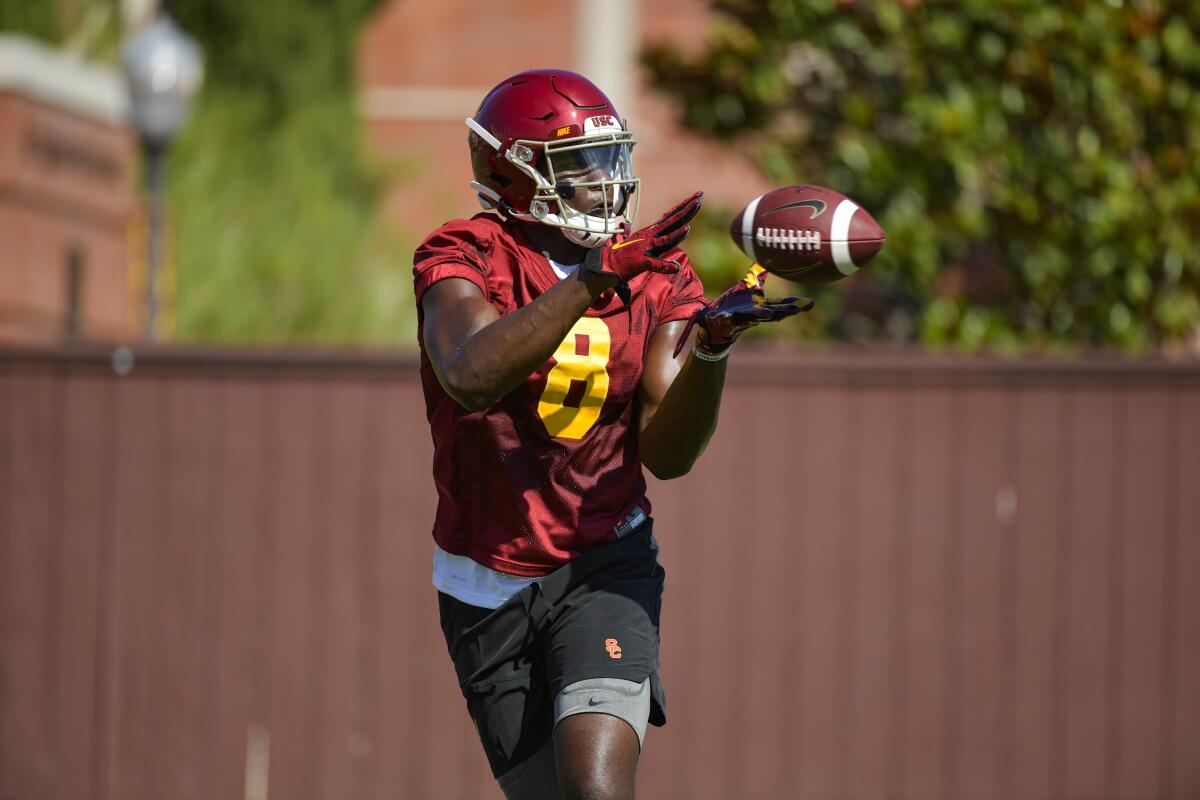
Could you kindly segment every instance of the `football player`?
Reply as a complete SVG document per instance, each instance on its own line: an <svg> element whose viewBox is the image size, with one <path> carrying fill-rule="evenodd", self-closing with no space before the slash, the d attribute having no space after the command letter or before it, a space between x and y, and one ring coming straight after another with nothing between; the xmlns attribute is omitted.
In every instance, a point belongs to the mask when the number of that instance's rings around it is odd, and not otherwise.
<svg viewBox="0 0 1200 800"><path fill-rule="evenodd" d="M413 255L422 379L435 448L433 471L438 497L433 574L448 651L493 773L508 798L632 797L636 766L647 725L665 723L665 701L658 664L660 598L663 586L642 467L664 480L687 474L714 432L730 346L748 326L805 311L812 302L799 298L767 301L758 267L711 305L705 303L701 284L679 246L701 204L701 193L689 197L647 227L632 230L639 188L630 157L635 140L609 99L585 77L563 70L532 70L507 78L489 93L467 125L475 191L487 212L440 226Z"/></svg>

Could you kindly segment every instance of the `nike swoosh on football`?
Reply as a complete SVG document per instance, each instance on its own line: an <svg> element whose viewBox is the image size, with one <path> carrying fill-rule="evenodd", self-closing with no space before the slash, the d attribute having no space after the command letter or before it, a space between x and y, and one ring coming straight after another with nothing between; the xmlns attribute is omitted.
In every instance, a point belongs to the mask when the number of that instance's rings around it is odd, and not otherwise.
<svg viewBox="0 0 1200 800"><path fill-rule="evenodd" d="M827 208L827 204L825 201L813 199L807 199L805 200L797 201L779 206L763 214L762 217L766 217L784 210L802 207L807 207L813 210L810 219L814 219L821 215Z"/></svg>

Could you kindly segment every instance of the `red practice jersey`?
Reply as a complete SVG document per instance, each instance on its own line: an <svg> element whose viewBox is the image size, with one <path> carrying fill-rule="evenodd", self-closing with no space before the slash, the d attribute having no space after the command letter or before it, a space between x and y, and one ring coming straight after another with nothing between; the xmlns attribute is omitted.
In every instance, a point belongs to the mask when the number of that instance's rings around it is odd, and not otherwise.
<svg viewBox="0 0 1200 800"><path fill-rule="evenodd" d="M704 302L702 285L680 250L667 255L684 265L676 276L645 273L630 280L631 300L628 309L612 290L604 294L571 329L553 356L518 387L484 411L470 413L447 395L434 373L425 350L420 304L425 291L438 280L458 277L473 282L502 316L531 303L559 280L546 258L533 247L516 223L483 212L469 220L453 220L432 233L413 255L423 390L434 443L434 479L439 499L433 535L440 548L501 572L524 576L544 576L600 541L614 536L613 529L637 505L650 512L638 449L637 394L652 334L664 322L686 319Z"/></svg>

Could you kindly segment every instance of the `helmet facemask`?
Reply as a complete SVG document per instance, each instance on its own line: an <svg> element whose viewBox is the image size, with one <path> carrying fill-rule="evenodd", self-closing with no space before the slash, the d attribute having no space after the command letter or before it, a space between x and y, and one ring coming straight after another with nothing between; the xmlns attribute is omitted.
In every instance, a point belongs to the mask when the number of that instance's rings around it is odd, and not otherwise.
<svg viewBox="0 0 1200 800"><path fill-rule="evenodd" d="M566 238L577 245L592 248L602 245L636 218L638 179L633 175L631 153L635 140L626 131L613 131L544 142L518 140L510 150L510 159L534 179L536 189L529 207L533 221L561 228ZM534 154L533 148L541 148L543 157L536 170L521 156Z"/></svg>

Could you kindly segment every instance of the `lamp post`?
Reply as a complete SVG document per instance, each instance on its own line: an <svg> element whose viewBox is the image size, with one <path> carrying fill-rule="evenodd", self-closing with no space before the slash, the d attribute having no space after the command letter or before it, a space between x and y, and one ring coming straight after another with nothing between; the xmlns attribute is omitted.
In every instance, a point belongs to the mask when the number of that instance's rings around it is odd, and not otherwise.
<svg viewBox="0 0 1200 800"><path fill-rule="evenodd" d="M203 62L198 45L180 29L168 12L168 5L165 1L153 21L125 44L122 54L122 64L130 90L133 122L140 136L145 156L148 199L148 266L144 336L147 341L154 338L157 309L156 281L161 262L166 149L186 117L192 99L202 82Z"/></svg>

